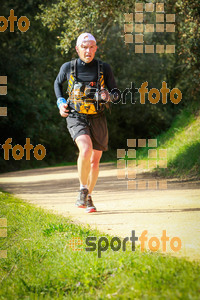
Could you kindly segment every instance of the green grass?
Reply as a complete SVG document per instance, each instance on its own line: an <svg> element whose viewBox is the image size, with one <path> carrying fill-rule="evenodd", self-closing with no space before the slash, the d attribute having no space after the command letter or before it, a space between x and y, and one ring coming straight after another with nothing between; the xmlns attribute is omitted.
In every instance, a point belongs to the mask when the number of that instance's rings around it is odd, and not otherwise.
<svg viewBox="0 0 200 300"><path fill-rule="evenodd" d="M194 105L186 108L176 117L169 130L157 137L158 143L157 150L162 149L167 149L167 169L161 168L154 169L155 173L168 177L179 177L184 178L193 177L200 178L200 110L195 108ZM139 154L138 159L148 159L148 154L147 149L143 150L139 150Z"/></svg>
<svg viewBox="0 0 200 300"><path fill-rule="evenodd" d="M0 260L0 299L199 299L200 285L200 265L196 262L190 262L186 260L148 251L143 253L137 248L135 252L130 250L114 252L109 247L107 251L102 253L102 257L98 258L97 251L87 253L82 245L83 251L73 251L69 246L69 242L72 238L77 237L84 241L89 236L96 236L98 240L102 234L95 230L75 224L68 219L33 206L6 193L0 193L0 218L7 218L7 237L0 239L0 249L8 250L8 258Z"/></svg>

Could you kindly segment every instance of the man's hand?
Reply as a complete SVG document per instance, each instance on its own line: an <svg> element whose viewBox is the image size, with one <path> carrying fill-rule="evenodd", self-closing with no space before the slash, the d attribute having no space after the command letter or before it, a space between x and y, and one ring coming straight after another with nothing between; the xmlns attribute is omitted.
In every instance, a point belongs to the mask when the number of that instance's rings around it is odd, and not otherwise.
<svg viewBox="0 0 200 300"><path fill-rule="evenodd" d="M69 110L67 110L68 105L67 104L63 104L60 106L60 110L59 111L61 116L66 118L66 116L67 118L69 114Z"/></svg>
<svg viewBox="0 0 200 300"><path fill-rule="evenodd" d="M108 91L102 87L101 86L100 96L101 94L101 99L105 101L106 102L110 102L111 101L110 96Z"/></svg>

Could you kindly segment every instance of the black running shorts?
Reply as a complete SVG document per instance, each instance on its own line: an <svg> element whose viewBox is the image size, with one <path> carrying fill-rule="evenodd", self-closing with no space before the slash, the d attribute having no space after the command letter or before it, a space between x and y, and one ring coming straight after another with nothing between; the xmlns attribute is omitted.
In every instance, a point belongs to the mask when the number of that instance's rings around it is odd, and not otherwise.
<svg viewBox="0 0 200 300"><path fill-rule="evenodd" d="M103 151L107 151L108 149L108 136L107 121L105 116L104 113L102 113L95 115L87 115L76 113L72 113L66 118L67 126L68 130L74 142L78 136L83 135L89 135L92 141L93 145L93 149Z"/></svg>

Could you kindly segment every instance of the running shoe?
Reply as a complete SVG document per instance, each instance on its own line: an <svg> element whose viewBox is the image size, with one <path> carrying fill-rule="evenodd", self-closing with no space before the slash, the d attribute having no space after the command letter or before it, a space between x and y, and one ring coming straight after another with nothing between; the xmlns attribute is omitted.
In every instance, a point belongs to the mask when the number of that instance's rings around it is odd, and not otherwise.
<svg viewBox="0 0 200 300"><path fill-rule="evenodd" d="M96 208L93 203L92 198L91 196L88 196L88 198L86 202L86 210L84 210L88 213L96 212L97 211Z"/></svg>
<svg viewBox="0 0 200 300"><path fill-rule="evenodd" d="M86 202L88 194L88 189L84 188L86 189L81 189L79 192L77 200L75 205L80 208L85 208L86 206Z"/></svg>

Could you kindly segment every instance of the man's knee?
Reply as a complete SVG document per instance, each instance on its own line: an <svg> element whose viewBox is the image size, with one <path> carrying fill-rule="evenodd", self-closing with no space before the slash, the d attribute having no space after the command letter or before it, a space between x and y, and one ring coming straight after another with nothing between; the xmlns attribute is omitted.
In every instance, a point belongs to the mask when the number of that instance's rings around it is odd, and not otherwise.
<svg viewBox="0 0 200 300"><path fill-rule="evenodd" d="M102 151L93 150L93 151L90 162L91 163L91 167L94 171L95 170L99 169L99 165L102 154Z"/></svg>
<svg viewBox="0 0 200 300"><path fill-rule="evenodd" d="M91 162L91 168L94 170L98 170L99 168L99 162L93 162L95 161Z"/></svg>
<svg viewBox="0 0 200 300"><path fill-rule="evenodd" d="M99 169L99 167L100 159L98 158L94 159L91 159L91 168L95 170L98 169Z"/></svg>
<svg viewBox="0 0 200 300"><path fill-rule="evenodd" d="M91 147L87 145L83 145L83 146L79 148L79 155L84 159L90 159L92 153L92 149Z"/></svg>
<svg viewBox="0 0 200 300"><path fill-rule="evenodd" d="M79 136L76 140L77 145L79 149L79 156L80 156L84 159L90 159L90 158L92 154L92 143L90 137L86 135L81 135L83 136Z"/></svg>

